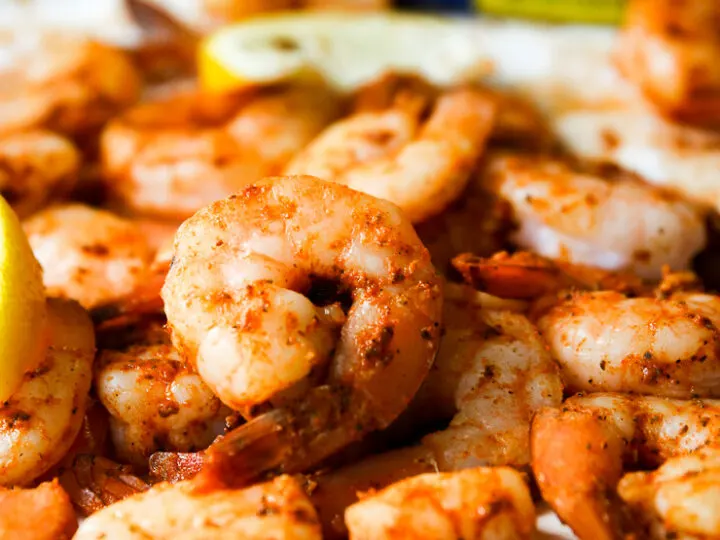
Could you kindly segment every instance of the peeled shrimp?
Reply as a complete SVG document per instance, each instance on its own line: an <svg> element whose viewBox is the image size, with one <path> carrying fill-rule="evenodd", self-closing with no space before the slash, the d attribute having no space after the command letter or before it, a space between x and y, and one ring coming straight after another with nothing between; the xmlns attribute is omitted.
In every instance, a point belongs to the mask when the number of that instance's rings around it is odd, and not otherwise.
<svg viewBox="0 0 720 540"><path fill-rule="evenodd" d="M210 447L204 472L211 476L227 465L231 470L220 473L227 481L242 483L273 467L292 472L304 470L351 442L392 422L411 400L431 366L439 342L442 300L440 283L427 254L411 226L396 206L340 185L305 176L269 178L200 211L182 225L176 237L174 256L162 293L174 343L223 402L252 416L252 410L271 400L280 407L249 422Z"/></svg>
<svg viewBox="0 0 720 540"><path fill-rule="evenodd" d="M561 366L563 378L570 391L601 391L634 392L680 398L705 397L720 397L720 296L697 293L678 293L665 298L630 298L618 292L576 293L563 298L539 317L537 324L553 355Z"/></svg>
<svg viewBox="0 0 720 540"><path fill-rule="evenodd" d="M359 112L330 126L294 158L285 169L285 174L310 174L392 202L398 205L412 222L420 222L443 211L463 190L467 184L473 167L481 156L493 125L495 102L489 95L479 90L468 88L450 90L443 94L431 106L432 100L413 79L396 81L391 78L389 85L398 86L390 104L383 110Z"/></svg>
<svg viewBox="0 0 720 540"><path fill-rule="evenodd" d="M94 514L82 523L74 540L117 538L143 540L149 538L180 538L184 540L233 539L321 540L320 530L315 512L299 483L293 478L281 476L265 484L259 484L240 490L218 490L198 493L190 483L160 484L144 493L130 497Z"/></svg>
<svg viewBox="0 0 720 540"><path fill-rule="evenodd" d="M160 450L192 451L206 448L224 428L223 418L229 413L195 372L188 368L170 342L170 338L160 322L147 322L138 336L133 338L128 345L118 350L106 349L100 352L95 372L95 386L98 397L111 416L110 425L115 453L122 462L145 468L151 453Z"/></svg>
<svg viewBox="0 0 720 540"><path fill-rule="evenodd" d="M93 132L121 109L135 101L140 94L140 77L125 53L108 46L72 35L51 34L42 36L14 58L10 67L0 72L0 133L24 130L29 128L44 127L73 137Z"/></svg>
<svg viewBox="0 0 720 540"><path fill-rule="evenodd" d="M0 536L5 540L70 540L77 528L77 520L72 505L68 496L57 481L43 483L32 489L10 489L0 488Z"/></svg>
<svg viewBox="0 0 720 540"><path fill-rule="evenodd" d="M616 53L616 62L624 76L637 85L641 92L664 114L686 121L709 125L718 125L720 121L720 67L717 62L720 51L720 5L714 0L696 0L685 2L670 0L631 0L625 12L625 22L621 32Z"/></svg>
<svg viewBox="0 0 720 540"><path fill-rule="evenodd" d="M412 539L425 538L437 540L454 540L460 538L470 540L531 539L535 524L535 510L529 490L521 474L513 469L501 467L471 469L459 472L442 474L426 474L407 479L392 485L378 493L368 495L347 509L345 517L352 540Z"/></svg>
<svg viewBox="0 0 720 540"><path fill-rule="evenodd" d="M587 159L614 163L639 175L648 182L677 192L693 202L710 207L716 211L720 209L720 136L714 132L700 130L672 124L660 118L642 111L628 109L624 110L579 110L561 115L554 119L554 126L563 142L572 152Z"/></svg>
<svg viewBox="0 0 720 540"><path fill-rule="evenodd" d="M17 214L22 218L38 210L56 198L62 197L74 186L80 165L80 156L73 144L62 137L40 130L35 130L22 133L0 136L0 193L11 205Z"/></svg>
<svg viewBox="0 0 720 540"><path fill-rule="evenodd" d="M654 472L636 472L625 475L618 485L618 494L629 505L636 520L644 525L644 538L659 539L675 538L680 539L715 538L720 537L720 450L716 447L704 447L690 454L670 459Z"/></svg>
<svg viewBox="0 0 720 540"><path fill-rule="evenodd" d="M27 485L60 461L70 447L81 428L92 376L91 368L95 350L93 327L87 314L74 302L52 299L48 301L49 327L49 346L45 358L35 370L26 374L22 384L0 408L0 486Z"/></svg>
<svg viewBox="0 0 720 540"><path fill-rule="evenodd" d="M611 181L595 175L576 172L562 162L550 159L514 156L497 158L488 167L488 182L511 206L519 227L513 238L519 246L552 258L562 258L574 263L586 264L612 270L628 269L648 277L660 277L665 264L674 270L683 270L706 243L705 225L702 213L690 204L630 179Z"/></svg>
<svg viewBox="0 0 720 540"><path fill-rule="evenodd" d="M103 172L110 193L123 205L136 212L178 219L185 219L204 206L266 176L279 173L292 156L302 148L340 113L340 100L329 90L318 87L263 89L260 94L217 96L209 96L198 93L179 94L163 100L139 105L112 121L104 132L101 140Z"/></svg>
<svg viewBox="0 0 720 540"><path fill-rule="evenodd" d="M152 259L153 253L141 229L131 222L105 211L78 204L67 204L46 209L24 222L24 228L34 253L43 268L45 285L49 295L75 299L87 308L110 302L131 292L142 282Z"/></svg>
<svg viewBox="0 0 720 540"><path fill-rule="evenodd" d="M573 397L567 400L561 408L545 408L534 417L532 429L532 467L543 497L563 521L571 527L581 540L590 539L596 540L624 538L633 533L643 538L639 525L615 491L624 467L634 465L655 466L672 457L685 455L717 440L720 433L720 400L698 400L686 401L646 396L634 396L607 393Z"/></svg>

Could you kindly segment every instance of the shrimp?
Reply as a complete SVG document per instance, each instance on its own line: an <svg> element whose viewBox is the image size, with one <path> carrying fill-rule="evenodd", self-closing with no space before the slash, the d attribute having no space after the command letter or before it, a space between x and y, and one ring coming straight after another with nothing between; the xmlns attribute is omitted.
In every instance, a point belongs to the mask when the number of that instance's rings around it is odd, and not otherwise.
<svg viewBox="0 0 720 540"><path fill-rule="evenodd" d="M23 218L40 209L54 199L61 197L69 192L76 182L80 165L80 154L72 143L64 138L42 130L0 136L0 193L8 201L19 216Z"/></svg>
<svg viewBox="0 0 720 540"><path fill-rule="evenodd" d="M693 205L630 179L611 181L601 177L575 171L562 162L553 159L507 156L494 159L487 169L487 181L491 188L510 203L519 227L512 240L524 249L529 249L551 258L564 258L571 262L595 266L611 270L628 269L646 277L659 278L665 265L676 271L686 269L692 259L706 244L704 216Z"/></svg>
<svg viewBox="0 0 720 540"><path fill-rule="evenodd" d="M615 110L579 110L557 116L552 124L568 150L586 159L613 163L640 176L648 182L676 192L689 200L717 211L720 209L720 134L672 124L656 116L634 109Z"/></svg>
<svg viewBox="0 0 720 540"><path fill-rule="evenodd" d="M392 485L377 493L368 495L347 509L345 517L352 540L412 539L425 538L439 540L454 540L458 538L471 540L518 539L531 539L535 526L535 510L529 490L521 474L509 467L470 469L454 473L426 474L407 479Z"/></svg>
<svg viewBox="0 0 720 540"><path fill-rule="evenodd" d="M209 449L204 471L209 477L227 467L219 476L231 482L243 483L272 468L299 473L350 443L390 424L406 407L427 374L435 356L440 334L442 297L440 281L410 223L394 205L339 185L307 176L270 178L201 210L183 224L176 237L173 262L161 293L173 340L180 353L195 366L204 381L224 403L253 417L252 410L271 400L280 406L233 431Z"/></svg>
<svg viewBox="0 0 720 540"><path fill-rule="evenodd" d="M0 73L0 133L5 133L35 128L46 128L75 138L95 131L120 110L138 99L141 88L140 76L127 56L117 49L77 36L65 34L47 34L41 36L26 52L22 51L14 58L11 66Z"/></svg>
<svg viewBox="0 0 720 540"><path fill-rule="evenodd" d="M540 411L533 420L531 438L533 471L543 497L563 521L571 527L581 540L589 539L598 540L624 538L633 533L644 539L638 522L632 518L629 509L618 496L616 489L624 468L631 465L655 466L672 457L685 455L717 440L720 433L720 400L698 400L686 401L655 397L607 393L569 398L561 408L550 408Z"/></svg>
<svg viewBox="0 0 720 540"><path fill-rule="evenodd" d="M697 293L680 293L658 298L632 298L615 291L576 292L557 302L537 319L537 324L553 355L560 363L563 378L570 392L594 391L634 392L680 398L703 397L720 397L720 296Z"/></svg>
<svg viewBox="0 0 720 540"><path fill-rule="evenodd" d="M25 221L23 225L34 253L43 268L45 285L49 295L75 299L88 309L122 297L135 289L145 278L152 260L153 253L142 231L131 222L105 211L78 204L69 204L48 208Z"/></svg>
<svg viewBox="0 0 720 540"><path fill-rule="evenodd" d="M420 424L433 424L451 418L448 428L425 436L418 445L376 455L316 478L317 485L312 492L313 501L320 515L326 538L342 537L344 530L341 518L346 507L356 501L358 492L380 488L413 475L438 471L451 472L481 466L527 466L530 461L530 423L533 414L544 407L560 406L563 395L563 388L558 369L535 328L524 315L477 305L472 290L446 283L444 332L436 362L414 400L392 429L396 431L409 423L414 429Z"/></svg>
<svg viewBox="0 0 720 540"><path fill-rule="evenodd" d="M624 76L637 86L644 96L661 112L672 118L695 123L717 126L720 122L720 68L716 61L720 53L720 5L714 0L696 0L689 2L679 2L672 0L631 0L626 10L625 22L621 32L615 56L617 66Z"/></svg>
<svg viewBox="0 0 720 540"><path fill-rule="evenodd" d="M716 447L704 447L687 455L669 459L658 470L651 472L636 472L625 475L620 482L617 489L620 496L630 508L637 521L643 524L646 538L657 539L676 538L681 539L716 538L720 536L720 499L718 492L720 481L720 450Z"/></svg>
<svg viewBox="0 0 720 540"><path fill-rule="evenodd" d="M440 213L459 196L468 183L472 169L482 154L491 131L496 107L492 97L478 89L466 88L452 89L440 95L434 102L416 78L390 77L391 101L383 110L363 110L374 106L375 97L367 98L373 105L359 105L359 112L330 126L294 158L285 169L285 174L310 174L392 202L399 206L413 223L420 222Z"/></svg>
<svg viewBox="0 0 720 540"><path fill-rule="evenodd" d="M241 490L217 490L207 493L198 493L190 483L168 484L158 484L148 491L128 498L94 514L82 523L74 540L118 538L143 540L149 538L181 538L185 540L224 539L234 539L321 540L320 528L314 510L297 479L285 476L280 476L269 482L252 486Z"/></svg>
<svg viewBox="0 0 720 540"><path fill-rule="evenodd" d="M158 450L190 451L207 447L224 426L224 418L229 413L195 372L188 368L170 342L170 338L161 322L153 321L146 324L139 337L120 350L105 349L100 352L95 370L95 386L98 398L111 415L110 426L115 453L122 462L145 467L151 454Z"/></svg>
<svg viewBox="0 0 720 540"><path fill-rule="evenodd" d="M331 121L339 115L341 102L337 96L324 87L289 87L263 90L257 94L230 95L217 97L194 92L175 95L166 99L139 105L112 121L104 131L101 139L102 169L110 195L133 212L180 220L187 218L200 208L268 175L278 174L289 160Z"/></svg>
<svg viewBox="0 0 720 540"><path fill-rule="evenodd" d="M27 485L58 463L69 449L81 428L91 382L91 368L95 350L94 335L91 321L85 312L74 302L54 299L48 299L49 346L45 358L35 370L26 374L22 384L0 408L0 486Z"/></svg>
<svg viewBox="0 0 720 540"><path fill-rule="evenodd" d="M70 540L77 529L77 520L72 505L68 496L56 480L49 482L45 482L32 489L12 489L0 488L0 536L5 540Z"/></svg>

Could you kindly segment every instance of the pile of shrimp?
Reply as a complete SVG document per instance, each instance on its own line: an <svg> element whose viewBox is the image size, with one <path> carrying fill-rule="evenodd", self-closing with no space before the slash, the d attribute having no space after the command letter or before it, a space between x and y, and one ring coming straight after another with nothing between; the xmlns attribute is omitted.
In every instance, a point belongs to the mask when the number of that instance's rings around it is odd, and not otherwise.
<svg viewBox="0 0 720 540"><path fill-rule="evenodd" d="M13 67L0 72L0 192L17 213L43 272L49 320L36 337L47 353L0 407L0 537L10 539L342 539L530 539L548 506L578 539L720 538L720 283L716 270L720 199L720 71L720 5L713 1L632 0L614 52L618 72L637 91L638 103L599 109L576 107L546 117L529 97L477 81L440 88L411 73L385 73L346 96L318 81L260 87L217 96L186 85L150 92L156 71L135 53L65 34L46 36ZM231 3L211 2L220 11Z"/></svg>

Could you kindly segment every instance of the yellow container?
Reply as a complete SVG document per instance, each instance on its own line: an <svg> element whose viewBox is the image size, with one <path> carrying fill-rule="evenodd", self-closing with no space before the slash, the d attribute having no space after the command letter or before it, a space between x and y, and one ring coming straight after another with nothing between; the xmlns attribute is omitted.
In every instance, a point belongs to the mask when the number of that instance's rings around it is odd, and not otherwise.
<svg viewBox="0 0 720 540"><path fill-rule="evenodd" d="M474 0L477 9L487 14L508 17L518 17L559 22L594 23L603 24L616 24L621 20L626 0Z"/></svg>

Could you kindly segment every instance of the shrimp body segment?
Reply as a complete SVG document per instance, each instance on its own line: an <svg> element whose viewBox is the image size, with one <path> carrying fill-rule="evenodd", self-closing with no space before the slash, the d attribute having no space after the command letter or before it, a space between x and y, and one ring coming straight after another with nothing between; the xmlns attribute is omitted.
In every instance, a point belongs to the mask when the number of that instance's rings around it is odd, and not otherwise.
<svg viewBox="0 0 720 540"><path fill-rule="evenodd" d="M81 428L92 377L92 363L95 351L94 334L92 324L85 311L73 302L50 299L48 303L50 342L46 357L34 371L27 373L20 387L0 409L0 486L27 485L61 460L70 447Z"/></svg>
<svg viewBox="0 0 720 540"><path fill-rule="evenodd" d="M247 463L253 469L283 465L288 470L302 470L370 431L388 426L409 403L432 365L439 340L442 303L441 282L411 225L396 206L340 185L303 176L270 178L200 211L182 225L176 237L173 263L161 292L174 342L183 356L195 364L201 377L223 402L235 409L247 410L271 399L286 405L258 418L229 435L220 443L227 450L238 445L236 464L258 450L247 443L247 437L276 438L274 453L263 452L267 465Z"/></svg>
<svg viewBox="0 0 720 540"><path fill-rule="evenodd" d="M68 496L55 479L30 489L0 489L0 536L5 540L70 540L77 529L77 518L70 500Z"/></svg>
<svg viewBox="0 0 720 540"><path fill-rule="evenodd" d="M720 400L679 400L647 396L634 396L622 394L600 393L570 398L559 408L542 410L533 420L531 441L533 471L543 496L558 515L582 539L624 539L626 534L637 534L642 537L641 524L632 517L629 507L621 500L616 489L626 465L656 466L668 459L687 454L716 441L720 435Z"/></svg>
<svg viewBox="0 0 720 540"><path fill-rule="evenodd" d="M475 89L455 89L440 96L431 111L428 120L423 124L423 116L428 109L427 97L409 92L409 96L401 93L390 108L380 111L362 111L332 125L322 133L286 167L285 174L307 174L345 185L351 188L397 204L414 224L440 213L459 196L468 183L471 171L484 151L486 141L491 133L495 111L495 101L488 95Z"/></svg>
<svg viewBox="0 0 720 540"><path fill-rule="evenodd" d="M264 484L259 484L240 490L218 490L207 493L197 493L189 482L183 482L173 485L164 483L155 486L147 492L129 497L94 514L82 523L74 540L98 540L110 538L119 538L131 540L143 540L149 538L176 538L186 540L203 540L207 539L232 540L239 538L250 540L321 540L320 529L314 509L297 480L284 475Z"/></svg>
<svg viewBox="0 0 720 540"><path fill-rule="evenodd" d="M494 160L489 169L489 180L502 197L509 202L519 223L519 229L515 235L515 243L551 258L563 258L575 263L592 265L610 270L629 269L647 277L660 277L664 264L675 270L686 270L693 256L704 247L706 242L705 226L702 214L691 205L656 189L628 179L611 181L595 175L578 173L559 161L518 157L506 157Z"/></svg>
<svg viewBox="0 0 720 540"><path fill-rule="evenodd" d="M431 473L413 477L394 484L375 494L368 495L347 509L345 516L351 540L366 540L431 538L437 540L454 540L458 538L473 540L493 540L505 538L531 539L535 523L535 510L529 490L521 474L510 467L470 469L453 473Z"/></svg>
<svg viewBox="0 0 720 540"><path fill-rule="evenodd" d="M720 296L696 293L679 293L667 298L629 298L618 292L606 291L594 293L576 293L557 303L537 320L538 327L560 365L565 382L570 392L595 391L633 392L679 398L704 397L720 397Z"/></svg>

